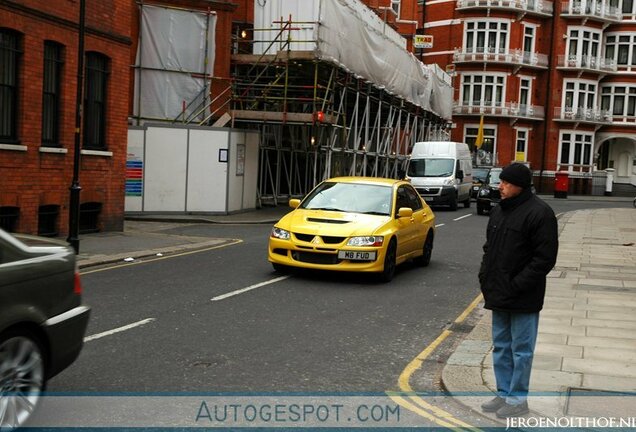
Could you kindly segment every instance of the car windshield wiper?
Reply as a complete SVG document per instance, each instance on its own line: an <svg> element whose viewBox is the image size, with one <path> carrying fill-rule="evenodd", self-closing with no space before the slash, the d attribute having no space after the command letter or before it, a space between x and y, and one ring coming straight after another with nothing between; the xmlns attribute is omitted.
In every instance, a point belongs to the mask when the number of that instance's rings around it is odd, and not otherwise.
<svg viewBox="0 0 636 432"><path fill-rule="evenodd" d="M388 216L389 214L385 212L373 211L368 211L364 212L361 212L362 214L373 215Z"/></svg>

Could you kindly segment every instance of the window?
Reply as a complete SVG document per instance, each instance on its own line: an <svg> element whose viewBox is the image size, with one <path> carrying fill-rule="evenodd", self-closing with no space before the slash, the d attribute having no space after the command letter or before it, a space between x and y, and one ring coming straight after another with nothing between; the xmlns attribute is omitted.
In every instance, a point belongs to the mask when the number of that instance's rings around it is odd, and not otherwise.
<svg viewBox="0 0 636 432"><path fill-rule="evenodd" d="M84 108L84 116L83 147L87 149L106 150L105 134L106 122L106 108L108 69L108 58L98 53L90 52L85 55L86 57Z"/></svg>
<svg viewBox="0 0 636 432"><path fill-rule="evenodd" d="M487 74L486 73L473 75L467 74L462 75L462 97L463 105L468 106L479 106L496 107L503 106L504 100L504 96L505 76L501 75Z"/></svg>
<svg viewBox="0 0 636 432"><path fill-rule="evenodd" d="M564 107L566 112L576 113L576 116L580 118L587 117L596 106L596 94L597 86L596 82L583 80L573 81L564 80L564 86L565 90L564 95Z"/></svg>
<svg viewBox="0 0 636 432"><path fill-rule="evenodd" d="M0 207L0 228L8 232L16 232L19 217L20 209L19 207L9 206Z"/></svg>
<svg viewBox="0 0 636 432"><path fill-rule="evenodd" d="M528 132L528 129L517 129L516 138L516 150L515 161L520 162L525 162L527 159Z"/></svg>
<svg viewBox="0 0 636 432"><path fill-rule="evenodd" d="M598 65L598 61L600 50L601 31L580 27L569 29L568 46L567 59L568 57L568 66L579 65L585 67L590 67L594 68Z"/></svg>
<svg viewBox="0 0 636 432"><path fill-rule="evenodd" d="M60 207L59 205L43 205L39 206L38 213L38 235L45 236L49 236L53 237L58 235L58 219L59 215Z"/></svg>
<svg viewBox="0 0 636 432"><path fill-rule="evenodd" d="M531 82L532 82L530 78L520 78L519 106L519 115L528 115L528 109L531 104L530 98L531 90Z"/></svg>
<svg viewBox="0 0 636 432"><path fill-rule="evenodd" d="M18 143L18 138L17 123L19 112L18 100L19 84L18 74L19 72L19 64L21 53L20 49L21 37L19 33L10 30L0 29L0 142L11 143Z"/></svg>
<svg viewBox="0 0 636 432"><path fill-rule="evenodd" d="M391 7L397 18L398 17L399 19L400 16L401 0L391 0Z"/></svg>
<svg viewBox="0 0 636 432"><path fill-rule="evenodd" d="M634 1L632 0L623 0L622 3L622 14L624 15L623 19L629 19L629 15L633 17L635 13L634 10Z"/></svg>
<svg viewBox="0 0 636 432"><path fill-rule="evenodd" d="M62 45L47 40L44 45L43 93L42 110L42 145L46 147L57 147L61 146L59 134L60 114L60 90L62 63Z"/></svg>
<svg viewBox="0 0 636 432"><path fill-rule="evenodd" d="M591 163L591 156L592 150L593 134L582 133L578 133L574 131L562 131L561 134L559 154L560 152L559 160L561 165L569 165L571 169L573 165L582 165L589 166Z"/></svg>
<svg viewBox="0 0 636 432"><path fill-rule="evenodd" d="M636 66L636 50L633 48L636 43L636 34L621 34L617 33L615 34L610 34L606 36L605 45L605 58L615 61L618 66L623 69L627 68L631 68L631 66Z"/></svg>
<svg viewBox="0 0 636 432"><path fill-rule="evenodd" d="M479 128L476 124L475 126L467 127L464 134L464 142L466 142L473 153L474 165L477 166L494 166L497 162L495 155L496 155L496 128L485 126L483 130L484 138L482 146L478 149L475 148L475 143Z"/></svg>
<svg viewBox="0 0 636 432"><path fill-rule="evenodd" d="M83 234L99 232L99 218L101 213L102 207L102 203L94 202L80 203L79 216L79 233Z"/></svg>
<svg viewBox="0 0 636 432"><path fill-rule="evenodd" d="M480 21L476 22L466 22L465 45L465 53L506 53L508 44L507 38L509 30L509 23L497 21Z"/></svg>
<svg viewBox="0 0 636 432"><path fill-rule="evenodd" d="M523 51L527 53L534 53L535 49L535 40L536 28L532 26L525 25L524 32Z"/></svg>
<svg viewBox="0 0 636 432"><path fill-rule="evenodd" d="M617 84L604 85L601 89L601 109L606 112L610 112L613 117L636 117L636 85L624 84Z"/></svg>

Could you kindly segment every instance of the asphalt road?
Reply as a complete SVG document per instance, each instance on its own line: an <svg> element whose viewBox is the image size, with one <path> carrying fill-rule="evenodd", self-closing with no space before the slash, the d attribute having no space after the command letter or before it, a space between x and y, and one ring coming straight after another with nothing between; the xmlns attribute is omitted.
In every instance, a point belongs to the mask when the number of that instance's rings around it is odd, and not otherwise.
<svg viewBox="0 0 636 432"><path fill-rule="evenodd" d="M77 362L49 383L49 390L55 392L369 392L397 390L397 379L407 364L439 335L470 303L479 293L476 276L488 217L475 215L475 205L453 212L441 209L436 210L438 226L432 261L429 267L421 268L408 264L401 266L391 284L377 283L372 275L304 272L286 277L274 272L266 258L267 239L270 227L265 225L182 225L170 232L190 236L239 238L241 243L219 249L181 256L174 256L130 266L87 271L83 275L84 301L94 308L87 335L99 337L87 342ZM592 207L625 207L632 203L563 201L549 201L557 213ZM219 297L246 288L252 289L226 298Z"/></svg>

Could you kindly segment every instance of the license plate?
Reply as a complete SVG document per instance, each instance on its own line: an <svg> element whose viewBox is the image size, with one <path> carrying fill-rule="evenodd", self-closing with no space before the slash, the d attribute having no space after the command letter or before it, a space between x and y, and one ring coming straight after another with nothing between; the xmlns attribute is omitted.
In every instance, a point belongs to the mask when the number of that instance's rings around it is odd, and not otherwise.
<svg viewBox="0 0 636 432"><path fill-rule="evenodd" d="M424 200L427 202L432 202L436 199L433 197L424 197Z"/></svg>
<svg viewBox="0 0 636 432"><path fill-rule="evenodd" d="M490 202L490 206L493 207L494 207L499 203L494 202Z"/></svg>
<svg viewBox="0 0 636 432"><path fill-rule="evenodd" d="M338 251L338 258L341 259L360 261L371 261L376 259L376 251Z"/></svg>
<svg viewBox="0 0 636 432"><path fill-rule="evenodd" d="M479 188L478 186L474 186L473 189L474 190L476 191L480 189Z"/></svg>

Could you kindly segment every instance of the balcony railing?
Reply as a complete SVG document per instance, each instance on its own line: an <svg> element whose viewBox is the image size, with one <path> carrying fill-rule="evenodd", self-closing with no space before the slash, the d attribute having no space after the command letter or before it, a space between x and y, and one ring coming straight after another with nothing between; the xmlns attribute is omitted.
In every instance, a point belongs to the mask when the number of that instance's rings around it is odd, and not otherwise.
<svg viewBox="0 0 636 432"><path fill-rule="evenodd" d="M581 70L604 73L611 73L617 71L617 65L615 59L603 58L599 58L592 56L585 55L579 56L572 55L568 56L564 55L558 55L558 68L566 69Z"/></svg>
<svg viewBox="0 0 636 432"><path fill-rule="evenodd" d="M519 12L548 16L552 16L554 8L552 2L540 0L461 0L457 0L457 10L468 9L484 9L482 8L494 9L513 10Z"/></svg>
<svg viewBox="0 0 636 432"><path fill-rule="evenodd" d="M608 110L603 110L595 108L569 107L556 107L554 111L554 119L564 121L580 122L598 124L608 124L612 123L612 113Z"/></svg>
<svg viewBox="0 0 636 432"><path fill-rule="evenodd" d="M460 115L478 115L495 116L515 118L523 118L535 120L541 120L545 118L545 111L543 106L527 105L523 105L513 102L507 102L503 104L489 105L464 105L457 101L456 100L453 109L453 114Z"/></svg>
<svg viewBox="0 0 636 432"><path fill-rule="evenodd" d="M526 66L540 68L547 68L548 64L548 56L544 54L527 52L519 50L498 49L487 47L479 47L475 50L471 49L463 49L457 48L454 53L453 60L456 63L482 62L496 63L500 63Z"/></svg>
<svg viewBox="0 0 636 432"><path fill-rule="evenodd" d="M606 22L620 22L622 19L622 11L617 7L611 6L607 3L601 1L587 0L583 0L581 1L566 1L562 3L561 16L566 17L581 18L585 17L600 20Z"/></svg>

